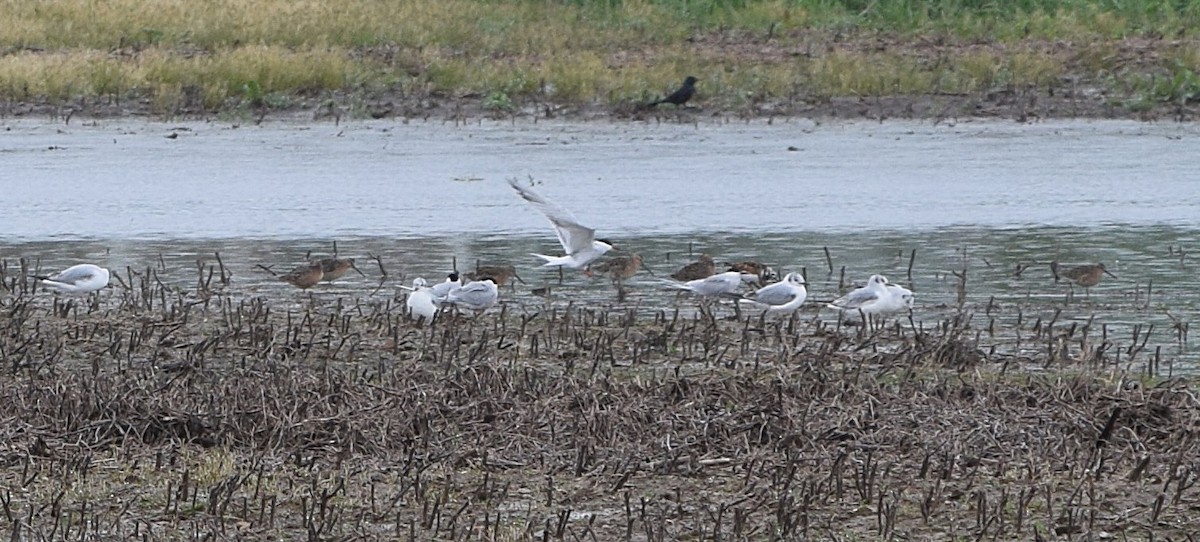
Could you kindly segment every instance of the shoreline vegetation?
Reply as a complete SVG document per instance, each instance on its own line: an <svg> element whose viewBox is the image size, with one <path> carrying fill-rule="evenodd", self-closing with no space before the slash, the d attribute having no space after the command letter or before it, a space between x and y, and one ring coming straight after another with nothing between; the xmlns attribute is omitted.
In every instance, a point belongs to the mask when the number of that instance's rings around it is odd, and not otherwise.
<svg viewBox="0 0 1200 542"><path fill-rule="evenodd" d="M837 116L856 118L1053 117L1193 119L1200 96L1200 4L1170 0L1027 0L1008 2L977 0L702 0L510 1L448 0L439 2L240 0L197 2L136 0L25 2L8 0L0 11L0 115L207 117L311 113L314 118L385 118L551 117L584 118ZM688 74L699 77L697 98L685 109L643 107L676 87Z"/></svg>

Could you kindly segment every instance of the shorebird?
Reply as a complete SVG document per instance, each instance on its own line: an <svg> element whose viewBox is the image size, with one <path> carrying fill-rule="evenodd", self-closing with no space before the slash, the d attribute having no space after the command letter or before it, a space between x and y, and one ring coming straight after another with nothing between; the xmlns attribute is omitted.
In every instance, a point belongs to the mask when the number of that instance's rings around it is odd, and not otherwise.
<svg viewBox="0 0 1200 542"><path fill-rule="evenodd" d="M802 306L807 297L806 282L803 276L798 272L791 272L786 275L782 281L774 283L759 289L752 294L746 296L746 300L766 307L767 314L791 313Z"/></svg>
<svg viewBox="0 0 1200 542"><path fill-rule="evenodd" d="M515 179L510 179L509 184L520 196L545 215L555 228L556 234L566 254L559 257L533 253L532 255L544 261L543 267L557 266L578 269L583 268L586 275L591 276L591 272L586 266L610 250L617 249L612 243L604 239L596 239L594 229L581 225L570 212L552 203L528 187L523 186Z"/></svg>
<svg viewBox="0 0 1200 542"><path fill-rule="evenodd" d="M70 267L58 273L48 276L36 276L42 284L60 292L74 294L83 294L97 291L107 286L110 279L110 273L107 269L91 264L79 264Z"/></svg>
<svg viewBox="0 0 1200 542"><path fill-rule="evenodd" d="M869 278L866 286L855 290L831 302L827 306L839 310L844 316L850 316L856 313L860 313L865 316L880 316L912 309L914 298L912 292L905 288L889 284L887 278L881 275L873 275Z"/></svg>
<svg viewBox="0 0 1200 542"><path fill-rule="evenodd" d="M684 282L694 280L706 278L715 274L715 263L712 257L707 254L701 254L698 260L684 266L670 275L673 279Z"/></svg>
<svg viewBox="0 0 1200 542"><path fill-rule="evenodd" d="M472 282L450 291L447 296L445 302L475 311L483 311L497 303L499 293L497 285L490 279Z"/></svg>
<svg viewBox="0 0 1200 542"><path fill-rule="evenodd" d="M322 282L330 282L344 276L348 271L352 269L365 278L365 274L356 266L354 258L325 258L318 261L322 266L323 275Z"/></svg>
<svg viewBox="0 0 1200 542"><path fill-rule="evenodd" d="M427 323L432 321L438 309L438 305L434 300L431 290L427 285L425 279L419 277L414 279L411 293L407 297L406 303L407 315L414 320L419 320L424 319Z"/></svg>
<svg viewBox="0 0 1200 542"><path fill-rule="evenodd" d="M1116 279L1117 277L1107 270L1103 263L1090 264L1075 266L1063 269L1057 261L1052 261L1050 265L1051 270L1056 282L1064 278L1075 284L1079 285L1085 288L1085 294L1090 298L1090 287L1097 285L1105 274Z"/></svg>
<svg viewBox="0 0 1200 542"><path fill-rule="evenodd" d="M643 259L641 255L636 253L631 253L627 255L617 256L609 259L594 266L594 271L601 274L608 274L614 283L619 283L635 275L639 269L643 268Z"/></svg>
<svg viewBox="0 0 1200 542"><path fill-rule="evenodd" d="M509 280L514 278L519 282L524 283L517 273L515 267L510 265L478 265L475 270L464 274L465 278L471 281L475 281L490 278L499 286L505 286Z"/></svg>
<svg viewBox="0 0 1200 542"><path fill-rule="evenodd" d="M323 265L319 260L299 267L286 274L277 277L283 281L302 289L306 289L315 285L324 278Z"/></svg>

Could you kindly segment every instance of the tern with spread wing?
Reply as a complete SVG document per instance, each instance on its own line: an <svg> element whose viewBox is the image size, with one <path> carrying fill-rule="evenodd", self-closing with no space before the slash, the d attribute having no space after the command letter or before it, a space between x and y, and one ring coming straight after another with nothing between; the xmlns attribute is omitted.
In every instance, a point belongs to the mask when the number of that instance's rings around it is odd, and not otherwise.
<svg viewBox="0 0 1200 542"><path fill-rule="evenodd" d="M551 256L539 254L532 254L544 261L543 267L561 266L576 269L582 268L590 275L590 271L586 269L589 264L607 252L616 248L607 240L595 238L595 231L579 223L572 213L554 204L529 188L521 185L516 179L510 179L509 184L520 196L545 215L555 228L558 238L566 253L564 256Z"/></svg>

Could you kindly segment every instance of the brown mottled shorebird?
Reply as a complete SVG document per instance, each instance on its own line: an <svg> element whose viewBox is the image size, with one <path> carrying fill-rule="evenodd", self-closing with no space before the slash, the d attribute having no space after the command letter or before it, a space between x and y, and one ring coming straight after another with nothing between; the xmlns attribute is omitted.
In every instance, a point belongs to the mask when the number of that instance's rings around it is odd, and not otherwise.
<svg viewBox="0 0 1200 542"><path fill-rule="evenodd" d="M715 263L712 257L707 254L701 254L698 261L690 263L681 268L670 276L674 279L681 282L704 279L715 274Z"/></svg>
<svg viewBox="0 0 1200 542"><path fill-rule="evenodd" d="M515 267L510 265L483 265L476 267L475 271L465 273L464 277L471 281L479 281L487 279L491 279L497 286L505 286L510 279L514 278L519 282L524 283L517 273Z"/></svg>
<svg viewBox="0 0 1200 542"><path fill-rule="evenodd" d="M302 289L306 289L315 285L323 279L324 275L322 263L318 261L301 266L286 274L279 276L279 279Z"/></svg>
<svg viewBox="0 0 1200 542"><path fill-rule="evenodd" d="M1117 277L1107 270L1103 263L1090 264L1075 266L1067 268L1062 268L1057 261L1052 261L1050 267L1056 282L1062 279L1066 279L1073 283L1081 286L1085 288L1085 293L1090 296L1090 287L1097 285L1105 274L1116 279Z"/></svg>
<svg viewBox="0 0 1200 542"><path fill-rule="evenodd" d="M342 277L351 269L352 269L365 278L365 274L356 266L354 258L326 258L318 261L322 266L323 276L322 281L326 282L330 282Z"/></svg>
<svg viewBox="0 0 1200 542"><path fill-rule="evenodd" d="M631 253L627 255L614 257L593 266L593 270L597 273L610 275L614 282L619 282L629 278L636 274L638 270L642 268L643 264L643 259L641 255L636 253Z"/></svg>

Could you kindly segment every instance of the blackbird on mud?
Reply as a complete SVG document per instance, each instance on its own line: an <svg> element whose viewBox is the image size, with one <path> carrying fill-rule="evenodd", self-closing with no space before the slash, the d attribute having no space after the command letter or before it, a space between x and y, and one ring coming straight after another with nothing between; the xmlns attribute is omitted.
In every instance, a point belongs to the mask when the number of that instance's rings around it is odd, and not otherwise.
<svg viewBox="0 0 1200 542"><path fill-rule="evenodd" d="M647 104L652 107L662 103L670 103L680 107L691 99L695 93L695 84L698 80L692 76L688 76L679 88L663 99Z"/></svg>

